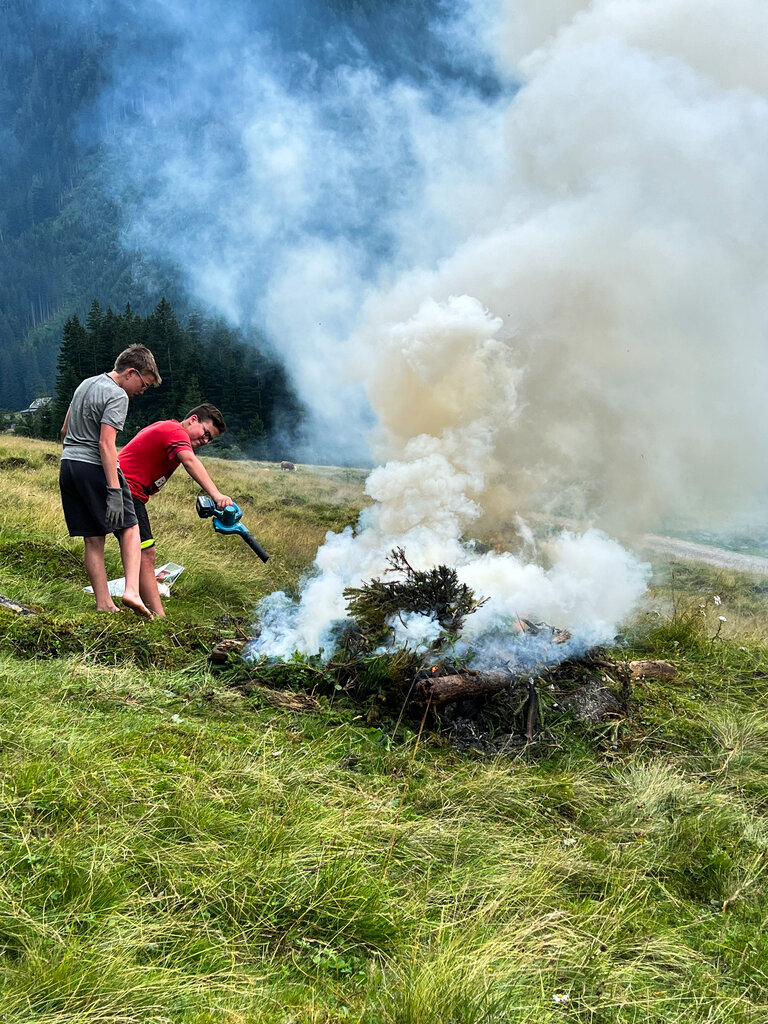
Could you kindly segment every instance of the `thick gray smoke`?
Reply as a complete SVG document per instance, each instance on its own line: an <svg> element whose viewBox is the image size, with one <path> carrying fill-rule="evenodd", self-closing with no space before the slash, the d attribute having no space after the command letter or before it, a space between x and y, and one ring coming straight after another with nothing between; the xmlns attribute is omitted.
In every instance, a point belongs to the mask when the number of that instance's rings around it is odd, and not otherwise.
<svg viewBox="0 0 768 1024"><path fill-rule="evenodd" d="M175 41L138 60L129 33L115 52L114 78L103 108L139 110L139 115L114 124L110 139L112 186L126 209L126 243L181 266L198 301L238 322L261 326L282 354L314 415L314 436L360 454L368 400L383 428L376 456L387 459L414 429L401 415L419 402L391 400L396 367L380 364L381 332L416 315L424 301L469 294L503 323L497 335L521 377L516 405L509 409L495 446L496 473L486 478L488 516L522 505L581 513L613 529L650 525L661 513L708 512L721 519L756 506L765 496L766 285L767 71L768 14L762 0L625 0L457 3L454 17L433 23L442 45L464 67L495 59L500 85L491 95L461 76L416 84L329 27L323 55L279 51L280 25L259 28L245 3L188 5L169 0L161 5L106 5L122 14L118 35L150 13L159 37ZM285 21L301 22L302 5L288 5ZM91 5L74 5L70 11L93 18Z"/></svg>
<svg viewBox="0 0 768 1024"><path fill-rule="evenodd" d="M126 85L143 116L112 134L115 191L126 204L126 243L176 261L199 299L237 322L262 325L282 353L315 417L312 425L353 452L370 406L377 424L369 443L380 465L367 482L374 503L355 536L329 537L300 606L282 610L265 637L266 650L317 649L332 618L343 613L341 589L382 570L387 549L404 542L414 564L450 561L490 601L470 628L490 633L514 613L545 616L591 640L607 638L643 590L643 568L603 534L565 535L538 565L509 555L476 555L460 538L518 513L576 514L625 536L666 514L705 513L722 520L753 509L765 498L766 394L768 99L768 14L763 0L510 0L496 9L479 0L457 4L454 17L439 23L440 40L463 61L496 61L497 88L480 88L465 77L415 83L362 59L326 63L294 54L288 74L268 35L248 30L245 5L162 6L177 39L172 75L158 65L116 67L115 87Z"/></svg>
<svg viewBox="0 0 768 1024"><path fill-rule="evenodd" d="M759 504L766 492L764 449L768 432L761 410L767 382L765 261L768 202L763 184L768 156L768 107L762 46L768 39L764 5L708 3L712 21L699 39L693 3L608 1L590 4L510 4L506 53L523 40L541 44L517 64L525 83L504 111L505 189L480 181L475 193L476 229L436 267L419 267L367 302L362 333L375 337L378 325L410 317L425 294L439 301L466 291L505 323L501 335L522 375L518 404L501 430L497 447L502 508L513 502L576 510L619 528L651 524L660 513L708 512L722 519ZM390 420L389 433L396 438L409 429ZM381 377L369 385L378 398Z"/></svg>

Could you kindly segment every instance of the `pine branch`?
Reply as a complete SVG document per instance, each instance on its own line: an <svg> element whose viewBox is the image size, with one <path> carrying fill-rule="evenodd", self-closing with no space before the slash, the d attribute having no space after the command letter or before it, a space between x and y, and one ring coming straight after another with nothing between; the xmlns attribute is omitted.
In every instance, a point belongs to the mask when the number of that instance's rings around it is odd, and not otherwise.
<svg viewBox="0 0 768 1024"><path fill-rule="evenodd" d="M358 588L347 588L344 593L350 615L354 618L360 631L367 636L380 640L391 633L391 623L396 616L402 620L403 614L414 613L433 617L439 624L444 636L460 634L466 617L482 605L488 599L476 599L473 591L465 584L459 583L457 571L443 564L427 571L414 569L407 560L404 549L399 547L391 552L387 560L390 566L384 572L400 577L386 581L376 578Z"/></svg>

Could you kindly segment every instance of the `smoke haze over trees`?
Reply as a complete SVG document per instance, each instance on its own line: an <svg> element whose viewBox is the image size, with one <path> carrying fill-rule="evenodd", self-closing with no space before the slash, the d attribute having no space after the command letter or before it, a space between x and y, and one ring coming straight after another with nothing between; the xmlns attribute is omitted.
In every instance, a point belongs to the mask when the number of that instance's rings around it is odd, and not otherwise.
<svg viewBox="0 0 768 1024"><path fill-rule="evenodd" d="M17 387L18 407L53 378L60 330L72 312L85 320L91 301L148 316L164 295L182 320L196 308L229 324L282 361L305 408L303 453L322 450L328 460L400 460L420 480L427 452L446 460L462 496L492 518L529 505L553 513L569 511L610 529L646 527L665 514L706 513L716 519L766 507L766 323L768 96L764 57L768 18L763 0L709 0L704 19L695 0L395 0L305 0L276 4L126 0L4 0L1 177L13 187L4 203L0 387Z"/></svg>
<svg viewBox="0 0 768 1024"><path fill-rule="evenodd" d="M158 299L153 298L154 282L147 281L140 254L126 252L119 243L119 209L102 185L98 133L86 130L89 114L107 80L103 60L110 40L94 31L68 35L43 5L23 0L4 0L1 7L3 30L0 40L0 316L0 408L20 409L38 394L51 394L62 327L72 312L85 316L95 293L119 309L131 300L149 311ZM182 293L178 285L166 276L163 290L173 301Z"/></svg>
<svg viewBox="0 0 768 1024"><path fill-rule="evenodd" d="M213 235L228 181L242 174L242 140L232 126L225 77L216 85L219 63L244 76L273 75L288 95L310 95L322 77L346 76L351 69L424 85L435 79L472 81L474 88L487 91L496 87L488 68L455 61L445 41L429 29L440 4L356 0L259 5L233 3L223 19L206 3L197 17L180 4L147 5L141 18L135 5L116 0L101 3L3 0L0 60L0 409L18 409L53 388L62 329L73 314L84 321L95 296L104 308L123 309L129 303L138 314L148 315L164 295L182 317L201 307L229 318L257 347L285 356L278 324L271 333L260 301L274 269L276 233L284 239L364 236L370 271L392 244L377 215L401 186L391 168L372 165L362 209L362 193L324 197L324 209L302 214L285 199L281 210L272 198L294 184L279 163L285 154L279 133L292 127L276 123L260 142L262 166L272 163L275 176L260 198L273 206L275 222L252 244L224 254ZM158 162L157 148L203 164L217 160L221 192L218 198L195 189L194 178L169 184L167 166ZM360 146L366 141L365 110L347 102L339 136L358 134ZM190 35L214 57L201 80L189 71ZM232 273L236 262L248 300L224 301L220 282ZM239 219L248 220L248 210L238 209L220 228L242 247ZM190 276L190 264L197 263L204 286ZM210 177L207 165L198 179L203 187ZM211 37L210 26L218 20L222 28ZM168 132L168 125L180 114L179 126Z"/></svg>

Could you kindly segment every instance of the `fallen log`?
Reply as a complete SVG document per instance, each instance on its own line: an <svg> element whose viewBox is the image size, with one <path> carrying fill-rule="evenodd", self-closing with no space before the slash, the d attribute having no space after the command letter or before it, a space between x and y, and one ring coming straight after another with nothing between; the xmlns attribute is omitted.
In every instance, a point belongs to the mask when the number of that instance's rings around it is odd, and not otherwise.
<svg viewBox="0 0 768 1024"><path fill-rule="evenodd" d="M17 614L30 616L31 615L37 615L36 611L28 606L0 594L0 607Z"/></svg>
<svg viewBox="0 0 768 1024"><path fill-rule="evenodd" d="M656 660L637 660L629 662L629 667L632 679L653 678L670 678L677 675L677 668L669 662Z"/></svg>
<svg viewBox="0 0 768 1024"><path fill-rule="evenodd" d="M527 681L528 676L515 676L505 672L473 672L443 676L436 676L420 681L418 688L421 698L433 705L437 705L493 695L516 684L521 685Z"/></svg>
<svg viewBox="0 0 768 1024"><path fill-rule="evenodd" d="M524 709L525 729L526 738L531 739L535 730L538 711L538 701L536 688L529 675L515 675L500 671L479 672L468 670L466 672L443 676L435 676L421 681L418 686L419 697L433 706L492 696L505 690L516 688L521 696L527 691L527 698ZM573 711L578 720L588 722L600 721L609 716L626 713L627 697L622 687L621 699L597 679L592 679L560 700L561 706Z"/></svg>

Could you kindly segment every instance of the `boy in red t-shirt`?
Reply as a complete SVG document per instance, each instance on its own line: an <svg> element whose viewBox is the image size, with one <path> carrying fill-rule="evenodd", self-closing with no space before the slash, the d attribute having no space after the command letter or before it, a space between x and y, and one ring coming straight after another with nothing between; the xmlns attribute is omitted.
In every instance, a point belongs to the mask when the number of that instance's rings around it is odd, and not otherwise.
<svg viewBox="0 0 768 1024"><path fill-rule="evenodd" d="M222 493L216 486L194 451L227 431L221 411L209 403L203 403L189 412L181 422L174 420L159 421L143 429L119 452L119 467L132 493L141 539L141 560L139 582L141 598L149 610L160 617L164 614L155 576L155 542L146 508L149 498L164 485L179 465L209 494L219 509L233 504L233 499Z"/></svg>

